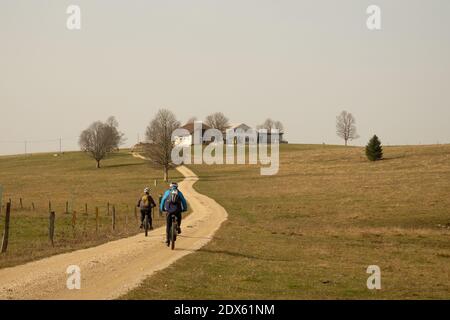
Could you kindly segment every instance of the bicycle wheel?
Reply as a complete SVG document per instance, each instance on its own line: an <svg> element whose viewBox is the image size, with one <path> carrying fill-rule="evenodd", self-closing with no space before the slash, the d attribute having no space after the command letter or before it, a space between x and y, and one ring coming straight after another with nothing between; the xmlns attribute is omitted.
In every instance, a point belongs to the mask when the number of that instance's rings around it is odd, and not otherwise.
<svg viewBox="0 0 450 320"><path fill-rule="evenodd" d="M177 233L177 225L175 219L172 221L171 230L171 249L174 250L175 246L176 237Z"/></svg>
<svg viewBox="0 0 450 320"><path fill-rule="evenodd" d="M148 234L149 226L148 216L146 213L144 220L144 225L145 235L147 238Z"/></svg>

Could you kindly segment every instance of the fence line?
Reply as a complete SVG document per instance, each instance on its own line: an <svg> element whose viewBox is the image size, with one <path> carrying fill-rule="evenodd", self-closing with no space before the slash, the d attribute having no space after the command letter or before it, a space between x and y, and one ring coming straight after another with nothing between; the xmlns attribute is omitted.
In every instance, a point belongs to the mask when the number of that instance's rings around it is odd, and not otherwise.
<svg viewBox="0 0 450 320"><path fill-rule="evenodd" d="M24 198L19 198L19 202L11 199L4 205L0 212L5 214L5 218L1 251L4 254L7 250L9 241L11 237L10 232L10 226L11 220L21 216L22 212L35 212L41 215L47 211L48 215L48 227L47 231L49 243L53 248L58 242L58 232L63 235L61 239L65 239L66 227L72 228L73 238L80 239L90 234L89 227L95 231L95 235L105 234L117 234L117 227L120 226L119 233L123 232L127 234L134 229L129 227L129 221L130 214L134 215L135 221L136 231L139 230L140 221L138 213L138 209L134 203L131 210L129 204L123 204L119 206L108 201L104 208L110 220L110 227L106 229L101 228L100 210L100 206L89 206L87 202L82 206L78 206L81 210L82 214L85 218L79 221L78 211L76 210L77 206L70 207L70 201L64 201L57 207L50 199L46 205L42 205L44 201L41 201L41 206L36 205L36 202L32 201L30 206L26 206L30 203ZM62 208L58 211L64 215L71 214L71 218L67 223L57 224L58 214L54 207ZM89 215L89 207L94 209L94 215ZM76 230L82 230L81 236ZM165 221L161 217L157 220ZM61 220L67 221L67 217ZM12 215L15 210L16 214ZM15 202L16 206L12 206ZM77 226L83 227L81 229Z"/></svg>

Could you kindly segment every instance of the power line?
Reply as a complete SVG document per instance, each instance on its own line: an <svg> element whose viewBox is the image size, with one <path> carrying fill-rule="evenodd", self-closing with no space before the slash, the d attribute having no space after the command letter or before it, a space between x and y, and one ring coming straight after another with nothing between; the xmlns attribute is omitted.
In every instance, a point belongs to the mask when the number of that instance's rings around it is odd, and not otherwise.
<svg viewBox="0 0 450 320"><path fill-rule="evenodd" d="M48 143L53 142L72 141L79 138L77 137L73 137L69 138L60 138L54 139L36 140L23 140L19 141L15 140L0 140L0 143L11 143L22 144L26 141L29 143Z"/></svg>
<svg viewBox="0 0 450 320"><path fill-rule="evenodd" d="M57 144L59 147L54 148L57 149L61 154L63 150L63 141L73 141L78 139L78 137L69 137L65 138L59 137L61 138L53 139L31 140L24 140L20 141L16 140L0 140L0 143L5 144L22 144L23 146L24 154L27 155L31 148L30 147L34 144L42 144L46 143Z"/></svg>

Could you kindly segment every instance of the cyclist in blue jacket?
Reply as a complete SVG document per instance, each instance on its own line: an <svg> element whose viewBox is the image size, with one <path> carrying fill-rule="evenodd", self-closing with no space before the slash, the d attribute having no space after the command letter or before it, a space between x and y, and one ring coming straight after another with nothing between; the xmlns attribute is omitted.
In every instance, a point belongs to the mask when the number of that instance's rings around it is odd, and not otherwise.
<svg viewBox="0 0 450 320"><path fill-rule="evenodd" d="M167 212L166 221L166 232L167 238L166 243L168 246L170 242L169 239L170 230L172 222L171 215L174 214L176 218L178 226L177 233L181 234L181 227L182 214L180 213L187 211L187 203L182 193L178 188L178 183L172 182L168 190L164 194L160 203L160 208L161 212Z"/></svg>

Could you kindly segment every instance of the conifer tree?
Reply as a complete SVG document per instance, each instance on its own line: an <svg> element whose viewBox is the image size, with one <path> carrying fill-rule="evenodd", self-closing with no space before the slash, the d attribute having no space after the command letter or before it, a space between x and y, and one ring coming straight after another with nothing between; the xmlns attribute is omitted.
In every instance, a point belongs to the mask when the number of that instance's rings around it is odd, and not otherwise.
<svg viewBox="0 0 450 320"><path fill-rule="evenodd" d="M377 135L374 135L370 140L366 147L366 154L367 158L371 161L375 161L380 160L383 158L383 152L382 148L381 143Z"/></svg>

